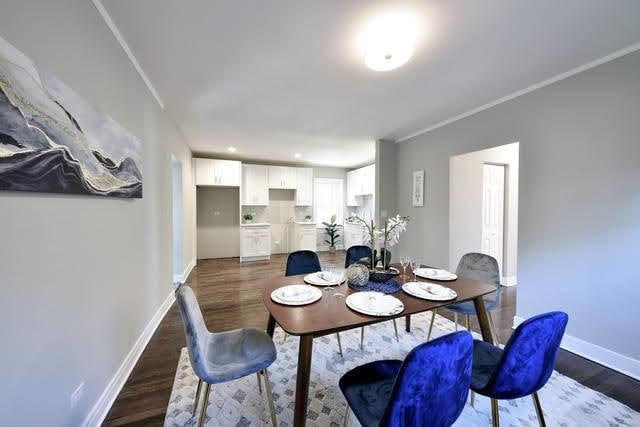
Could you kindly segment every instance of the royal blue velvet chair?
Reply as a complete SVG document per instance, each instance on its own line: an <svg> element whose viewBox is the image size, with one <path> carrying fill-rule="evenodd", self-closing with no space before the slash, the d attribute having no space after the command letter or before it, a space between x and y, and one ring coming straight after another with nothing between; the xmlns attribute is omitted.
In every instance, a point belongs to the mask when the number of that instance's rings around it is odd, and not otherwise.
<svg viewBox="0 0 640 427"><path fill-rule="evenodd" d="M275 408L273 402L267 369L276 359L276 348L270 336L262 330L251 328L240 329L217 333L212 333L207 330L199 305L192 289L186 285L181 285L175 292L184 327L191 366L199 379L192 413L194 417L197 411L202 382L206 383L203 406L198 425L202 426L205 420L209 397L211 384L222 383L253 374L257 374L259 391L262 393L260 372L264 375L265 386L271 415L272 425L276 426Z"/></svg>
<svg viewBox="0 0 640 427"><path fill-rule="evenodd" d="M346 373L339 381L340 388L347 401L347 412L345 422L350 408L358 420L364 427L377 426L429 427L451 426L459 416L465 405L469 391L472 365L473 339L468 331L461 331L443 336L418 346L409 353L403 362L399 360L384 360L372 362L358 367Z"/></svg>
<svg viewBox="0 0 640 427"><path fill-rule="evenodd" d="M372 251L370 247L362 245L356 245L348 248L347 251L345 261L345 268L346 268L355 263L359 261L363 258L371 258L372 254Z"/></svg>
<svg viewBox="0 0 640 427"><path fill-rule="evenodd" d="M482 341L475 340L473 350L473 369L471 383L471 388L474 392L491 398L493 425L499 426L498 399L514 399L532 395L540 426L546 425L537 393L546 383L553 371L558 351L568 320L568 314L561 312L552 312L532 317L518 326L503 349Z"/></svg>
<svg viewBox="0 0 640 427"><path fill-rule="evenodd" d="M489 321L494 342L499 342L496 330L491 313L499 308L501 299L501 292L499 266L495 258L485 254L479 253L467 253L461 258L455 273L461 277L467 277L482 282L495 285L497 286L497 290L489 295L485 295L483 298ZM466 326L470 331L470 315L476 315L475 307L473 301L466 301L458 304L448 305L446 308L454 312L455 316L454 322L457 331L458 323L458 313L463 314L466 318ZM429 340L431 335L434 320L437 310L433 310L431 322L427 339Z"/></svg>

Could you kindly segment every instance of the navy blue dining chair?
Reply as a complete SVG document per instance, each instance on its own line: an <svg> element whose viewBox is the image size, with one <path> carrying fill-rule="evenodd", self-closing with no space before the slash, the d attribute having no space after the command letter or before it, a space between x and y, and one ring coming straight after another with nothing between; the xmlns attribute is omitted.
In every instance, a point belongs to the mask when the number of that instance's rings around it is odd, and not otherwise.
<svg viewBox="0 0 640 427"><path fill-rule="evenodd" d="M346 423L350 408L362 426L404 426L408 427L426 426L435 427L452 425L462 412L468 396L472 369L473 340L469 332L461 331L443 336L415 347L406 357L404 361L396 360L380 360L360 366L346 373L339 381L340 388L347 401Z"/></svg>
<svg viewBox="0 0 640 427"><path fill-rule="evenodd" d="M348 248L345 259L345 268L346 268L353 264L359 262L363 258L371 258L372 254L372 251L370 247L362 245L355 245Z"/></svg>
<svg viewBox="0 0 640 427"><path fill-rule="evenodd" d="M205 420L211 385L226 382L253 374L257 374L259 392L262 393L260 373L264 375L265 385L271 417L272 425L277 426L275 411L267 369L276 359L276 348L271 338L265 331L252 328L238 329L224 332L214 333L209 332L206 326L198 303L192 289L186 285L181 285L175 292L184 327L191 366L199 380L197 387L192 415L195 416L198 406L202 383L206 383L202 410L199 420L198 426L202 426Z"/></svg>
<svg viewBox="0 0 640 427"><path fill-rule="evenodd" d="M285 276L297 275L314 273L322 270L318 255L314 252L309 250L294 251L288 255L285 272ZM339 333L336 333L340 356L343 357L341 341ZM285 331L284 340L286 341L288 335Z"/></svg>
<svg viewBox="0 0 640 427"><path fill-rule="evenodd" d="M545 385L553 371L558 351L568 320L568 314L561 312L551 312L532 317L518 326L503 349L483 341L475 340L473 350L473 369L471 383L472 391L491 398L493 426L499 426L498 399L514 399L532 395L539 424L544 427L545 421L537 392Z"/></svg>

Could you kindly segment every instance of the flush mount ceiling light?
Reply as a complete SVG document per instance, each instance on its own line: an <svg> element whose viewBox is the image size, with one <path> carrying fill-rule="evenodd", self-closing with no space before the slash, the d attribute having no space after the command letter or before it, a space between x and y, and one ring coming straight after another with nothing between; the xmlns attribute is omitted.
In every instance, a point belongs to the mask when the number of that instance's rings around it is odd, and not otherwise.
<svg viewBox="0 0 640 427"><path fill-rule="evenodd" d="M230 147L227 147L227 151L231 153L234 153L238 150L234 147L232 146L228 146Z"/></svg>
<svg viewBox="0 0 640 427"><path fill-rule="evenodd" d="M410 13L395 12L381 15L374 19L367 25L362 33L361 44L366 66L374 71L389 71L397 68L406 63L413 55L418 35L417 21Z"/></svg>
<svg viewBox="0 0 640 427"><path fill-rule="evenodd" d="M300 153L295 153L294 156L297 160L298 159L302 157L302 154Z"/></svg>

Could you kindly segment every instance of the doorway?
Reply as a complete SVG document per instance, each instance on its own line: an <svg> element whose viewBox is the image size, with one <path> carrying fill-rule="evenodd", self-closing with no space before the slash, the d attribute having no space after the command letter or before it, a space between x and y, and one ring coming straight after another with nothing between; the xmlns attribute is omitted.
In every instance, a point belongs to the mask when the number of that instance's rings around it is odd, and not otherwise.
<svg viewBox="0 0 640 427"><path fill-rule="evenodd" d="M178 283L184 282L183 259L183 228L182 207L183 203L182 198L182 163L172 155L171 158L172 184L172 261L173 279L174 285Z"/></svg>
<svg viewBox="0 0 640 427"><path fill-rule="evenodd" d="M519 156L519 143L512 143L488 149L458 155L450 157L450 185L449 234L450 238L449 259L449 268L454 272L460 259L465 253L474 252L484 253L493 256L499 263L502 285L511 286L517 283L518 188Z"/></svg>

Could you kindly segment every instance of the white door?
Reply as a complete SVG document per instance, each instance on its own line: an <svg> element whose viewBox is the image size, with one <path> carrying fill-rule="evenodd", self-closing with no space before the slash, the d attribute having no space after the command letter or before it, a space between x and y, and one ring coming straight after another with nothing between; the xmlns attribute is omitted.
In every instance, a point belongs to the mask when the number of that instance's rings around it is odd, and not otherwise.
<svg viewBox="0 0 640 427"><path fill-rule="evenodd" d="M502 274L503 256L504 211L505 183L505 165L484 164L483 169L483 207L482 248L483 253L493 256L498 262L501 274Z"/></svg>

